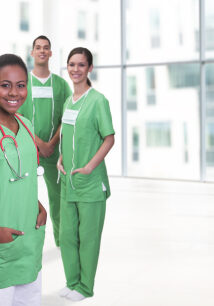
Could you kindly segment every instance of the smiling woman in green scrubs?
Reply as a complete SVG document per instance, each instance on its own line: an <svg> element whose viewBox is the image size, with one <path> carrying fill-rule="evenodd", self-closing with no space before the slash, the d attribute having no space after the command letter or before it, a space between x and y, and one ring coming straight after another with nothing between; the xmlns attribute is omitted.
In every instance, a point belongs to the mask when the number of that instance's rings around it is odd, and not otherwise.
<svg viewBox="0 0 214 306"><path fill-rule="evenodd" d="M0 245L0 306L11 306L24 305L39 306L41 298L41 268L42 250L44 241L46 217L46 211L38 200L37 191L37 151L32 134L32 127L30 122L26 119L17 117L15 114L20 106L24 103L27 95L27 70L25 65L21 58L11 53L0 56L0 143L2 146L0 150Z"/></svg>
<svg viewBox="0 0 214 306"><path fill-rule="evenodd" d="M87 74L93 70L92 56L91 52L85 48L75 48L70 52L67 62L67 67L69 75L73 83L74 91L73 95L69 97L65 103L62 121L62 131L61 154L57 166L61 173L61 193L60 248L67 282L66 287L61 290L60 295L70 299L74 301L78 301L93 295L93 288L99 253L101 236L105 217L106 201L110 194L110 190L104 158L112 147L114 143L114 132L110 110L108 101L104 95L92 88Z"/></svg>

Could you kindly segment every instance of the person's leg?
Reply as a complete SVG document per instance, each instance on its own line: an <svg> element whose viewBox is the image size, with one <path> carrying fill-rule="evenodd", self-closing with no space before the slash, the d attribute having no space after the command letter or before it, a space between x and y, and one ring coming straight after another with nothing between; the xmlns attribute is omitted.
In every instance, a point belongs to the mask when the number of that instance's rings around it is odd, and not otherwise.
<svg viewBox="0 0 214 306"><path fill-rule="evenodd" d="M79 248L80 256L80 265L81 269L80 282L76 285L74 289L86 297L93 296L93 290L94 282L97 266L99 254L101 238L105 215L106 205L106 201L101 202L87 203L78 203L79 218L80 222L79 224L79 228L80 250Z"/></svg>
<svg viewBox="0 0 214 306"><path fill-rule="evenodd" d="M11 287L0 289L0 306L13 306L13 302L14 296L15 288L16 287L12 286Z"/></svg>
<svg viewBox="0 0 214 306"><path fill-rule="evenodd" d="M44 175L44 179L46 183L48 193L49 203L50 213L50 217L52 221L54 237L56 245L59 246L59 239L60 209L60 181L57 185L57 182L58 172L55 164L49 164L45 162L42 162L42 166L43 166L45 171Z"/></svg>
<svg viewBox="0 0 214 306"><path fill-rule="evenodd" d="M15 291L14 298L12 306L40 306L41 304L41 294L42 280L42 276L41 271L40 271L37 278L34 282L28 284L15 286Z"/></svg>
<svg viewBox="0 0 214 306"><path fill-rule="evenodd" d="M62 189L61 190L60 225L60 247L63 264L67 283L66 284L68 288L72 290L77 283L79 282L80 278L80 271L79 248L79 237L78 233L79 221L77 206L75 202L67 202L65 196L65 188L63 180L61 184ZM66 290L62 290L60 296L66 296Z"/></svg>

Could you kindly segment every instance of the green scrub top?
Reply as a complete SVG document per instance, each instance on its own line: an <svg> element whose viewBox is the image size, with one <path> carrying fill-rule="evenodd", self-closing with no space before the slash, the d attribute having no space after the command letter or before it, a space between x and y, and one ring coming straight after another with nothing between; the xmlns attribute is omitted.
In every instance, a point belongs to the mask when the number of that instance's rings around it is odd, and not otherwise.
<svg viewBox="0 0 214 306"><path fill-rule="evenodd" d="M105 137L115 133L113 127L109 103L105 96L94 89L91 88L88 93L76 102L77 103L72 104L72 96L68 98L65 104L65 109L76 110L80 109L75 126L67 123L62 123L62 144L61 148L63 157L63 163L66 175L61 174L61 178L66 184L66 197L67 201L78 201L87 202L102 201L110 196L110 188L105 164L104 160L88 175L77 173L71 176L70 175L74 162L74 169L84 167L92 158L96 153L102 144ZM103 183L106 189L106 192L103 191ZM74 136L74 151L73 148L73 134Z"/></svg>
<svg viewBox="0 0 214 306"><path fill-rule="evenodd" d="M34 130L35 134L44 141L48 142L51 134L52 128L52 98L36 98L32 99L31 77L32 75L32 82L33 86L38 87L51 87L51 77L43 84L40 80L30 73L29 72L28 81L28 94L27 98L25 102L19 109L19 113L21 114L32 122L34 116ZM68 84L64 79L59 76L55 74L51 74L52 76L52 83L54 102L54 109L53 124L54 126L53 135L55 134L61 122L62 115L63 111L63 107L64 103L69 95L71 95L71 90ZM46 162L54 163L58 160L59 150L57 145L55 148L54 154L49 157L50 158L45 158ZM33 103L35 108L35 113L33 117ZM42 162L43 157L40 157Z"/></svg>
<svg viewBox="0 0 214 306"><path fill-rule="evenodd" d="M41 268L42 251L44 240L45 230L45 226L35 229L37 217L39 212L38 206L37 179L37 155L35 146L31 137L25 127L17 120L19 124L19 129L17 135L7 128L2 126L6 134L15 137L18 144L20 155L22 174L28 173L29 175L23 179L15 182L9 182L10 178L15 178L4 156L2 150L0 150L0 176L1 180L0 189L0 227L5 227L12 228L17 230L24 231L25 235L19 236L13 235L14 241L7 243L0 243L0 288L5 288L10 286L29 283L35 280ZM3 143L7 156L14 169L18 172L18 158L14 143L7 137ZM33 131L31 123L26 118L21 118L32 132ZM3 136L0 131L0 138Z"/></svg>

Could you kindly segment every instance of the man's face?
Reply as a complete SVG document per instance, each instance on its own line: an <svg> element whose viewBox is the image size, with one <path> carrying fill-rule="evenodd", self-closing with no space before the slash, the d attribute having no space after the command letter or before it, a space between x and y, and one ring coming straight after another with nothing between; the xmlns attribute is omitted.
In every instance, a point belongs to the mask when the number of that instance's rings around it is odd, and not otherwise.
<svg viewBox="0 0 214 306"><path fill-rule="evenodd" d="M50 46L47 40L43 39L37 39L35 43L35 45L32 51L31 50L31 55L34 59L35 64L43 66L43 65L47 65L50 57L52 56L52 51L50 50Z"/></svg>

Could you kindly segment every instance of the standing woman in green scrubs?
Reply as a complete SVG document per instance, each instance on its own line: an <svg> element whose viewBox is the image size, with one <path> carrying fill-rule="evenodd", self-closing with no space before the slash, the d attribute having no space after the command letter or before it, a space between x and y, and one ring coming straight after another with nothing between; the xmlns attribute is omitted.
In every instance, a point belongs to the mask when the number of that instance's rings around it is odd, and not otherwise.
<svg viewBox="0 0 214 306"><path fill-rule="evenodd" d="M74 91L65 103L62 121L61 140L61 154L57 165L58 169L61 173L61 191L60 246L66 279L66 287L60 291L60 295L75 301L81 300L87 297L93 296L93 288L99 253L101 236L105 217L106 201L110 194L109 183L104 158L112 147L114 143L114 132L110 110L108 101L105 96L91 87L91 83L87 74L93 70L93 60L91 52L88 49L79 47L72 50L69 55L67 61L67 69L70 77L73 83Z"/></svg>
<svg viewBox="0 0 214 306"><path fill-rule="evenodd" d="M21 58L12 54L0 55L0 183L0 288L0 306L39 306L41 299L41 268L42 252L44 240L46 219L47 215L45 210L38 200L37 185L37 150L32 133L33 129L31 123L26 119L16 115L17 110L24 102L27 96L27 69Z"/></svg>

